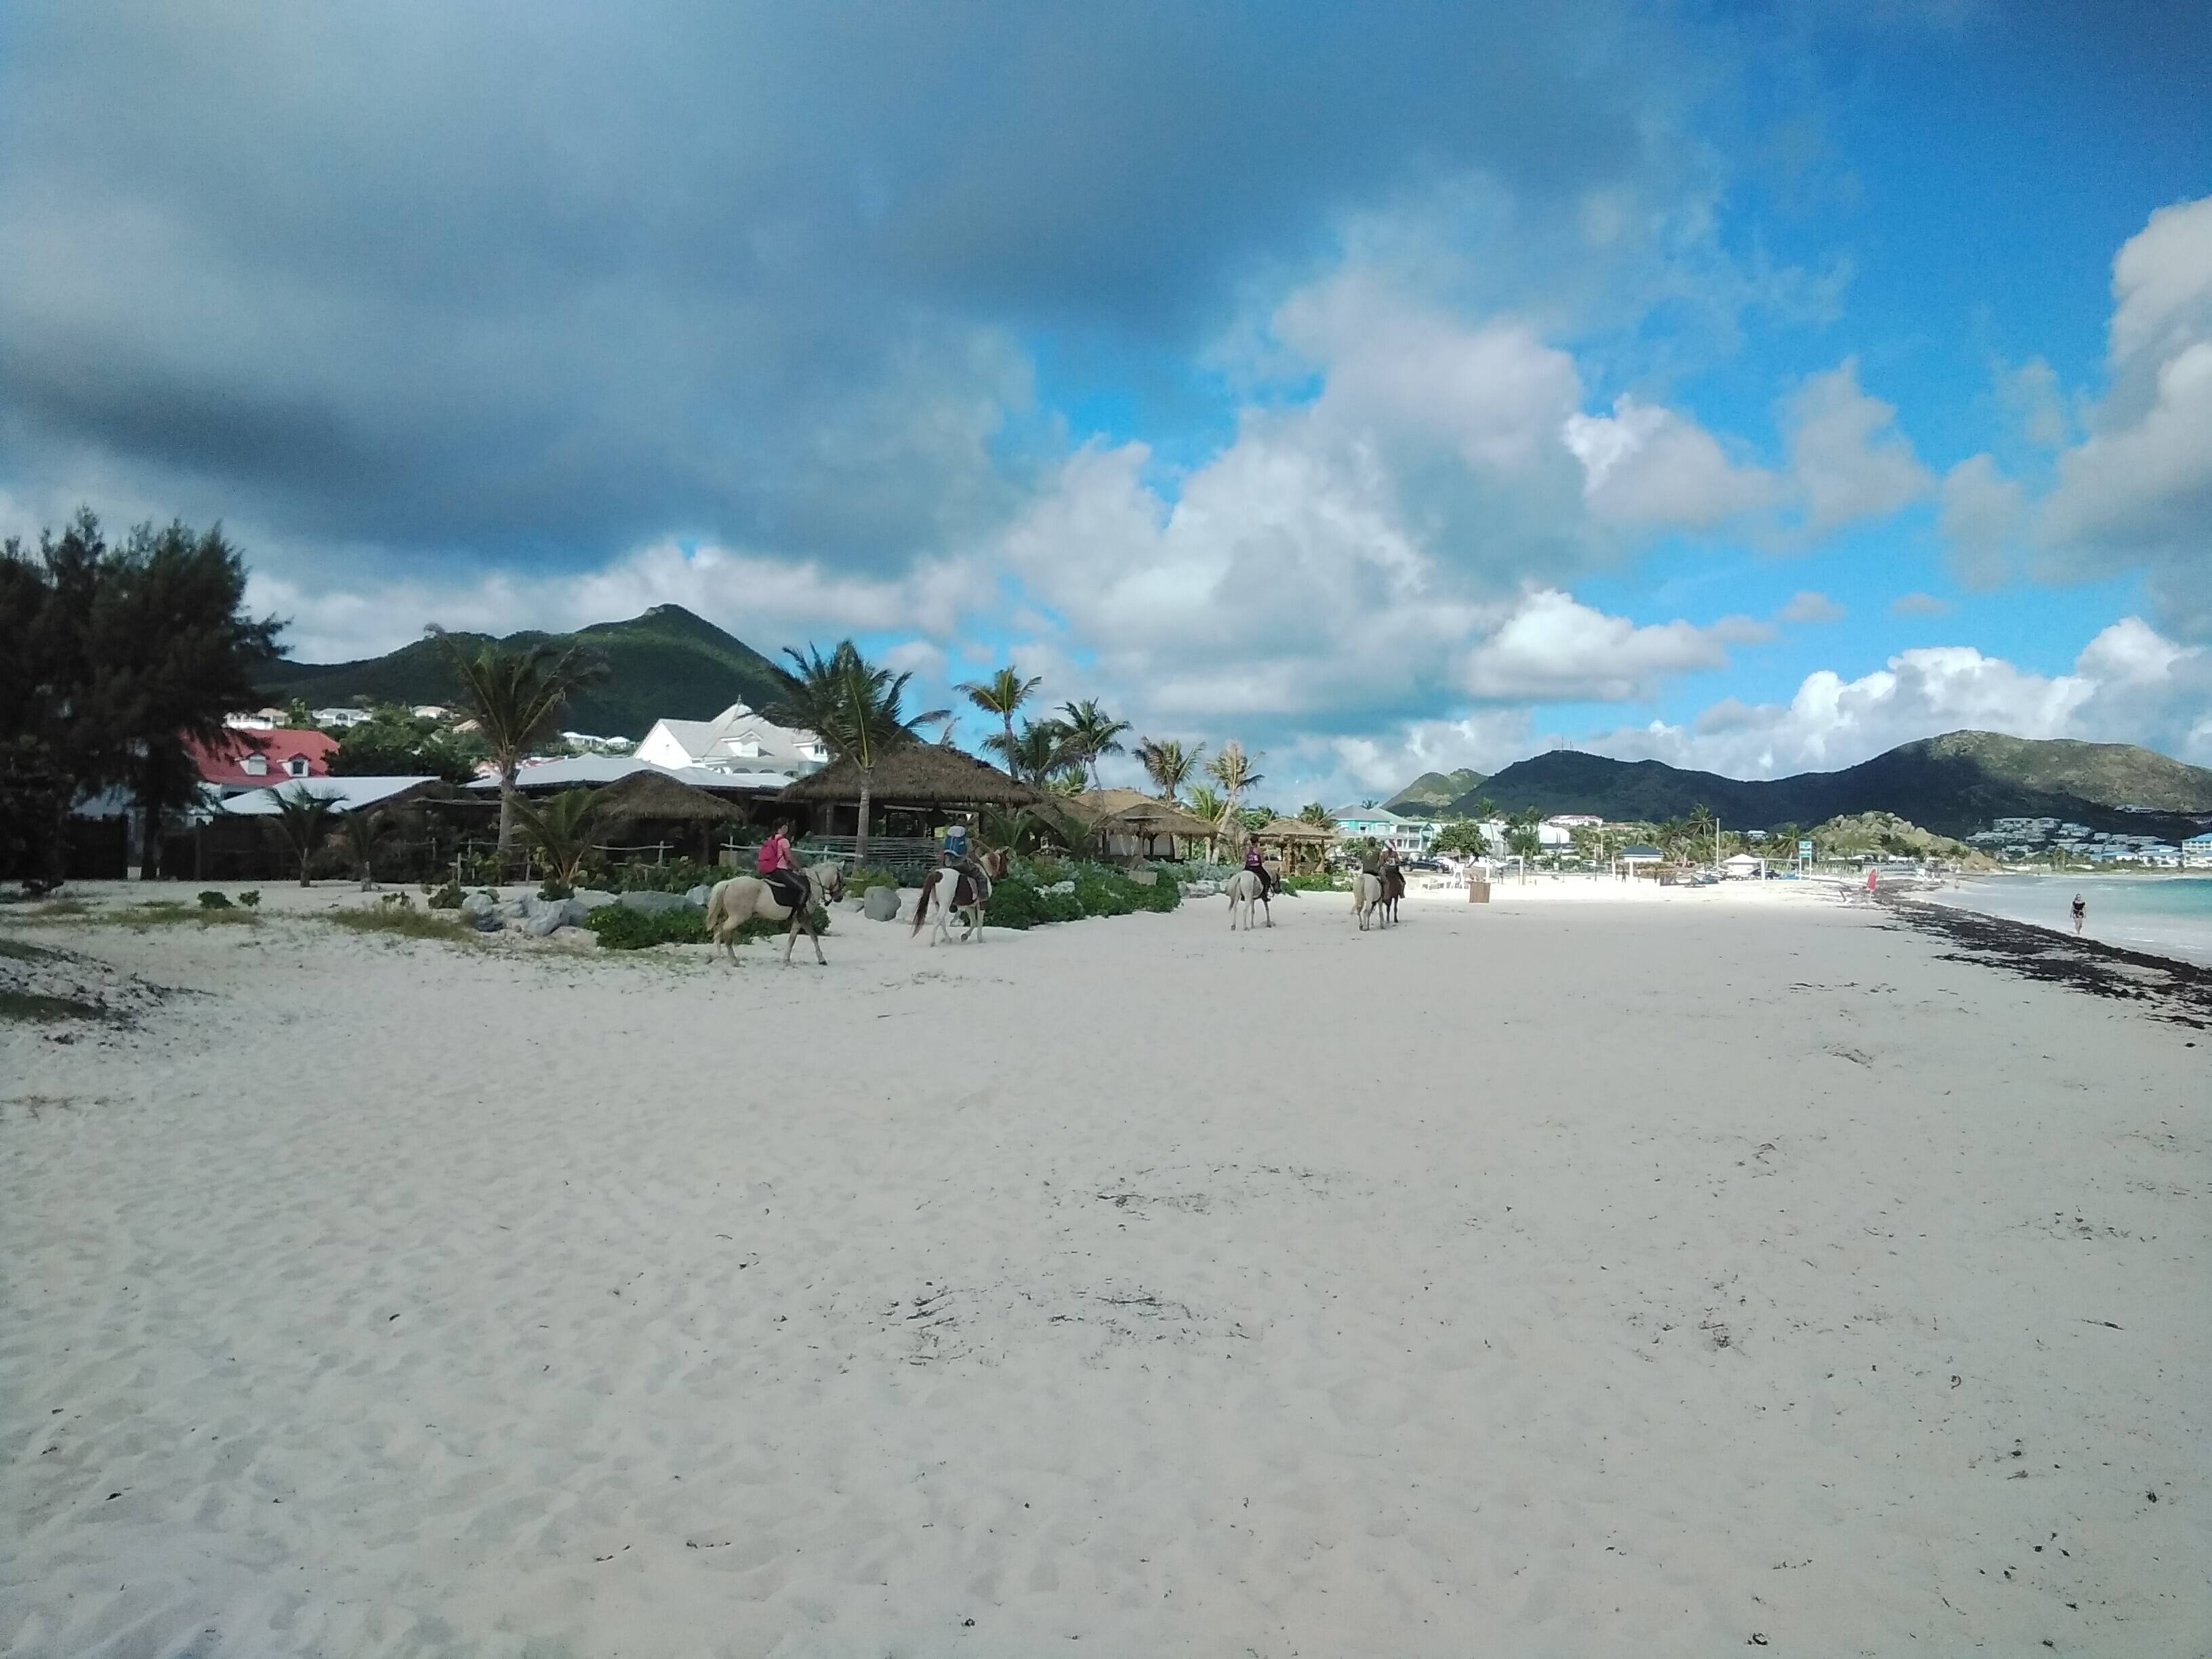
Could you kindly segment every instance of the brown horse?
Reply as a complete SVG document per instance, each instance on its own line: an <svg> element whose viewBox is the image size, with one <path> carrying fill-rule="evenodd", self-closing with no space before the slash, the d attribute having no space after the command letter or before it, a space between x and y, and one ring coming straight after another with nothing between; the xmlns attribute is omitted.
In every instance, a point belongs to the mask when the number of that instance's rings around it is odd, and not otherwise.
<svg viewBox="0 0 2212 1659"><path fill-rule="evenodd" d="M910 937L921 932L934 904L937 910L937 923L930 941L933 947L941 939L951 941L950 919L957 911L966 918L961 942L980 939L993 882L1004 878L1009 866L1010 852L1002 848L980 853L975 860L985 874L980 885L971 872L950 866L937 868L925 879L917 898Z"/></svg>

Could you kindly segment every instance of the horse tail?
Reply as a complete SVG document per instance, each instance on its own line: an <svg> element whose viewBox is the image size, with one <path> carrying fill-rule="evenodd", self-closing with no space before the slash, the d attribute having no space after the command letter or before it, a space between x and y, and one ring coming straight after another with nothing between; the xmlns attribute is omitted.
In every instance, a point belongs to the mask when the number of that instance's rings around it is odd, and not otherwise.
<svg viewBox="0 0 2212 1659"><path fill-rule="evenodd" d="M710 890L705 910L704 926L710 939L717 937L721 925L727 915L727 893L728 880L715 884Z"/></svg>
<svg viewBox="0 0 2212 1659"><path fill-rule="evenodd" d="M932 872L925 877L915 903L914 921L909 938L918 935L924 927L935 890L937 872Z"/></svg>

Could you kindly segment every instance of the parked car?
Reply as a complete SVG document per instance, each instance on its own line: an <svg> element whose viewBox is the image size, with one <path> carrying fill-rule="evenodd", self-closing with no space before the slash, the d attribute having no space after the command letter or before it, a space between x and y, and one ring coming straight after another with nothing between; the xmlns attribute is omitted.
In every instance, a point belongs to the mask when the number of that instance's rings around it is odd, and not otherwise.
<svg viewBox="0 0 2212 1659"><path fill-rule="evenodd" d="M1406 861L1402 867L1411 871L1439 872L1445 867L1435 859L1420 858Z"/></svg>

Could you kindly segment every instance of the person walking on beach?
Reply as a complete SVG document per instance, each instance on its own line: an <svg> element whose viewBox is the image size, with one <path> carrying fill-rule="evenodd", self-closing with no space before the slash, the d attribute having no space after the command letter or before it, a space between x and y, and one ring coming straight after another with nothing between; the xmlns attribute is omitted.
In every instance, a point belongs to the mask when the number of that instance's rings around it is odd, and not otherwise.
<svg viewBox="0 0 2212 1659"><path fill-rule="evenodd" d="M2074 932L2077 937L2082 933L2086 922L2086 902L2082 895L2078 892L2072 898L2070 908Z"/></svg>

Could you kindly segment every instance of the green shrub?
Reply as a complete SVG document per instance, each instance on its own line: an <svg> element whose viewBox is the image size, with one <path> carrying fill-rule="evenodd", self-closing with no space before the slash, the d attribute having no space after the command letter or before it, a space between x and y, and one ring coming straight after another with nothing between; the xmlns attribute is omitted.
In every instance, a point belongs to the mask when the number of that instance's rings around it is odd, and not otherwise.
<svg viewBox="0 0 2212 1659"><path fill-rule="evenodd" d="M456 917L416 910L404 895L387 894L376 907L341 909L324 914L319 919L349 931L394 934L409 938L472 943L475 934L459 926Z"/></svg>
<svg viewBox="0 0 2212 1659"><path fill-rule="evenodd" d="M250 910L258 909L261 901L261 895L258 890L247 890L239 895L238 902Z"/></svg>
<svg viewBox="0 0 2212 1659"><path fill-rule="evenodd" d="M198 894L198 902L203 910L221 910L233 908L231 900L224 894L216 890L205 890Z"/></svg>
<svg viewBox="0 0 2212 1659"><path fill-rule="evenodd" d="M687 908L642 913L616 903L593 909L582 925L597 934L601 947L631 951L672 944L699 944L709 941L702 912ZM739 929L734 939L738 943L782 936L788 924L756 917ZM811 915L817 933L826 935L830 930L829 913L817 908Z"/></svg>
<svg viewBox="0 0 2212 1659"><path fill-rule="evenodd" d="M538 893L539 898L550 901L564 900L573 896L573 890L569 885L549 876L541 884Z"/></svg>
<svg viewBox="0 0 2212 1659"><path fill-rule="evenodd" d="M1128 915L1137 908L1132 895L1136 890L1134 884L1097 866L1088 866L1078 872L1074 896L1083 915L1091 916Z"/></svg>
<svg viewBox="0 0 2212 1659"><path fill-rule="evenodd" d="M1046 915L1038 890L1028 879L1010 876L995 884L987 913L987 926L1023 931L1054 918Z"/></svg>
<svg viewBox="0 0 2212 1659"><path fill-rule="evenodd" d="M901 887L903 884L897 872L881 866L865 866L850 871L845 878L845 890L848 896L862 895L876 886Z"/></svg>
<svg viewBox="0 0 2212 1659"><path fill-rule="evenodd" d="M432 910L452 910L460 908L465 896L458 884L450 881L430 894L427 900L428 908Z"/></svg>
<svg viewBox="0 0 2212 1659"><path fill-rule="evenodd" d="M1322 892L1347 890L1347 884L1341 878L1328 875L1299 874L1283 877L1280 884L1283 890L1291 892Z"/></svg>
<svg viewBox="0 0 2212 1659"><path fill-rule="evenodd" d="M732 873L728 870L688 858L677 858L660 864L631 863L617 866L613 872L616 891L654 891L684 893L700 884L711 885Z"/></svg>

